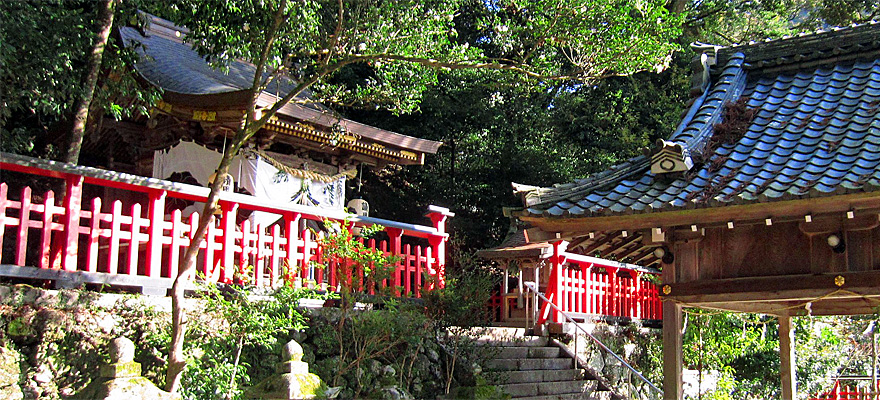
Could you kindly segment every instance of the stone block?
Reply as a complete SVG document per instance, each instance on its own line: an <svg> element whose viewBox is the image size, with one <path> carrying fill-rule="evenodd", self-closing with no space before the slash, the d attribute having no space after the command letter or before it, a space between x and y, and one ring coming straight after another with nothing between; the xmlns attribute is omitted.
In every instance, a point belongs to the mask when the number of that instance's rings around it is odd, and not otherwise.
<svg viewBox="0 0 880 400"><path fill-rule="evenodd" d="M278 374L271 376L245 392L243 398L250 399L271 399L275 400L310 399L318 395L323 385L320 379L317 375L308 372L308 364L301 361L303 356L303 349L296 341L292 340L282 348L282 362L278 367Z"/></svg>

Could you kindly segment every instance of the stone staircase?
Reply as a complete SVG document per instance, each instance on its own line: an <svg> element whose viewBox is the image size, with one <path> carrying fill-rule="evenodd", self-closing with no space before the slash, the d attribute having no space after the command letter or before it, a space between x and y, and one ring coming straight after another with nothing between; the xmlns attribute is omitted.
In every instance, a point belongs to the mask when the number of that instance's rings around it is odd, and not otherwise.
<svg viewBox="0 0 880 400"><path fill-rule="evenodd" d="M514 399L530 400L545 399L560 399L608 400L620 398L583 369L576 368L573 357L546 337L536 336L525 336L525 330L521 328L491 328L477 339L486 345L495 347L497 351L494 358L488 361L485 366L489 380Z"/></svg>

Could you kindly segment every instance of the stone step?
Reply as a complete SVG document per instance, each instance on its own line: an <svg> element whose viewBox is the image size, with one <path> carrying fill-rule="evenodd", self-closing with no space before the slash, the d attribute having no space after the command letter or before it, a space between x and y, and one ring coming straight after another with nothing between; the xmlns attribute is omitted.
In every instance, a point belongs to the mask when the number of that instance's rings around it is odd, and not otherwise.
<svg viewBox="0 0 880 400"><path fill-rule="evenodd" d="M476 343L490 346L509 347L546 347L549 342L549 339L545 337L535 336L496 338L481 336L475 339Z"/></svg>
<svg viewBox="0 0 880 400"><path fill-rule="evenodd" d="M540 370L518 371L506 371L488 379L492 384L509 384L524 383L547 382L564 381L583 380L585 375L583 370L579 369L567 369L563 370Z"/></svg>
<svg viewBox="0 0 880 400"><path fill-rule="evenodd" d="M545 358L509 359L495 358L497 359L488 360L485 365L488 369L512 371L541 370L559 370L572 369L573 365L573 360L569 358Z"/></svg>
<svg viewBox="0 0 880 400"><path fill-rule="evenodd" d="M572 394L589 395L597 391L598 385L597 381L587 381L582 380L578 381L567 381L547 382L525 383L497 385L500 389L514 398L568 394Z"/></svg>
<svg viewBox="0 0 880 400"><path fill-rule="evenodd" d="M560 356L560 348L553 346L534 347L532 346L517 346L513 347L498 347L498 354L493 358L556 358Z"/></svg>
<svg viewBox="0 0 880 400"><path fill-rule="evenodd" d="M595 391L587 396L583 393L574 393L550 395L544 395L520 397L516 397L517 400L615 400L615 398L611 392L605 391Z"/></svg>

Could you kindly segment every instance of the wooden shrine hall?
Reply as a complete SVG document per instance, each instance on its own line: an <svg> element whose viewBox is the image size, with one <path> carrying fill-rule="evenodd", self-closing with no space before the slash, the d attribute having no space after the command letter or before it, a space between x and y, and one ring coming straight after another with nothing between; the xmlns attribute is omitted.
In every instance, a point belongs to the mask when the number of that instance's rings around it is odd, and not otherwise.
<svg viewBox="0 0 880 400"><path fill-rule="evenodd" d="M147 14L144 28L123 27L113 34L141 56L135 68L141 83L161 91L162 97L150 114L117 121L96 114L90 119L80 161L82 165L66 164L0 152L0 278L51 281L55 286L102 285L164 296L178 274L183 251L188 247L209 191L207 187L230 137L245 115L255 66L239 60L231 61L225 71L215 69L184 41L188 29ZM344 118L305 93L280 109L233 160L228 183L220 197L220 211L214 216L199 250L198 273L208 282L234 283L246 282L275 288L282 283L338 291L343 279L359 279L365 292L392 286L398 296L421 296L422 291L443 287L446 255L446 219L455 215L445 208L431 206L426 216L431 226L368 217L364 199L346 203L346 181L364 167L381 169L389 165L420 165L443 144L376 128ZM322 261L321 227L328 220L360 226L381 225L385 233L364 244L400 257L392 278L374 283L364 273L329 264L325 270L314 266ZM291 90L295 82L282 76L274 79L258 97L258 109L268 107Z"/></svg>
<svg viewBox="0 0 880 400"><path fill-rule="evenodd" d="M155 152L169 149L182 141L195 143L215 151L222 151L227 139L232 137L250 100L247 91L253 81L254 65L238 60L231 61L225 71L214 68L184 41L189 30L160 18L145 13L147 22L144 28L122 27L117 34L125 45L134 48L142 57L135 67L142 83L161 90L162 97L149 115L121 121L104 118L100 121L91 121L92 130L83 145L82 162L87 165L146 176L154 174ZM413 137L381 129L344 118L333 110L312 99L310 92L306 91L286 105L251 140L245 148L250 155L270 159L271 163L292 175L309 178L313 181L344 175L353 176L360 165L381 169L388 165L423 165L426 154L435 154L442 143ZM257 110L270 106L294 87L295 82L283 76L273 80L258 98Z"/></svg>
<svg viewBox="0 0 880 400"><path fill-rule="evenodd" d="M533 242L566 243L569 251L600 246L612 247L639 259L633 262L662 269L664 389L666 399L682 399L682 307L762 313L779 316L782 399L796 399L792 316L865 314L875 312L880 302L880 74L880 23L874 23L731 47L704 46L695 62L692 106L668 140L659 140L654 150L598 174L573 182L543 188L513 184L525 207L512 212L521 221L534 227L527 232Z"/></svg>

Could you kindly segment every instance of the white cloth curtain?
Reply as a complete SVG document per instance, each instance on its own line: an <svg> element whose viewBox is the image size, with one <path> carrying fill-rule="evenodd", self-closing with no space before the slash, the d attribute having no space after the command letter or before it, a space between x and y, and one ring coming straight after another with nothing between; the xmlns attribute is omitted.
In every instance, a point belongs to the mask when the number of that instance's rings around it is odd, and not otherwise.
<svg viewBox="0 0 880 400"><path fill-rule="evenodd" d="M229 173L237 186L245 189L257 198L267 199L280 205L293 203L328 209L342 210L344 206L345 177L328 183L308 180L293 176L276 168L258 156L251 159L239 155L234 158ZM157 151L154 153L153 177L163 179L167 178L173 173L189 172L201 185L206 186L220 161L222 154L192 142L183 141L170 149ZM265 226L277 220L280 216L272 213L254 212L251 217L251 222Z"/></svg>

